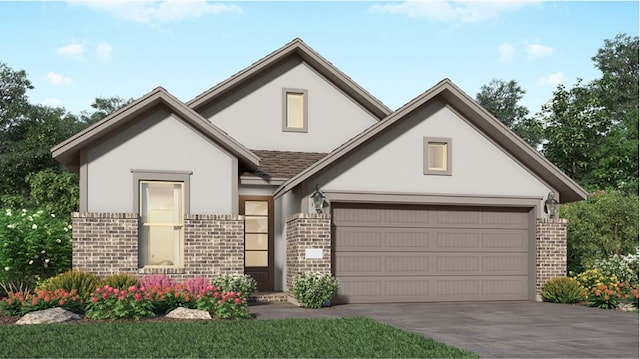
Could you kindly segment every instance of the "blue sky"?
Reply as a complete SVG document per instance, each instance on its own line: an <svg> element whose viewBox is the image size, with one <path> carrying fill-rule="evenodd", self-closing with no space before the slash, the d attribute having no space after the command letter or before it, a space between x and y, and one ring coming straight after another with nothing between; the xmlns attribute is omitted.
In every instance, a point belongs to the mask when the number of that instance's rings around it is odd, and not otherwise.
<svg viewBox="0 0 640 359"><path fill-rule="evenodd" d="M638 2L593 1L589 2L505 1L352 1L315 2L311 1L238 1L216 2L194 1L169 2L159 1L63 1L57 2L0 2L0 32L4 34L0 51L0 61L16 70L24 69L35 87L29 94L31 102L64 107L73 114L88 109L96 97L138 98L157 86L162 86L183 101L187 101L297 37L304 41L390 108L397 109L444 78L449 78L472 97L492 79L516 80L526 92L523 103L534 114L549 100L557 84L573 85L578 77L588 81L600 76L591 59L606 40L620 33L638 36Z"/></svg>

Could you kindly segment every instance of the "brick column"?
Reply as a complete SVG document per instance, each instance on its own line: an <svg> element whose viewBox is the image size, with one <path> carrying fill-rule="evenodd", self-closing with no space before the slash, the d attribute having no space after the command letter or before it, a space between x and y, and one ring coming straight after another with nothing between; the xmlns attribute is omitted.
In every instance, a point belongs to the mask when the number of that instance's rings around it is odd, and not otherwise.
<svg viewBox="0 0 640 359"><path fill-rule="evenodd" d="M556 219L538 218L536 222L536 298L540 301L540 291L543 284L551 278L563 276L567 276L567 250L566 233L567 219Z"/></svg>
<svg viewBox="0 0 640 359"><path fill-rule="evenodd" d="M133 273L137 272L138 264L138 216L134 213L82 213L74 212L71 217L72 221L72 269L91 272L99 276L104 276L114 273L122 272Z"/></svg>
<svg viewBox="0 0 640 359"><path fill-rule="evenodd" d="M287 288L290 288L293 278L298 274L304 272L312 272L331 273L331 220L329 214L312 214L300 213L289 217L286 221L287 227L286 231L287 235L286 260L286 281ZM315 258L315 255L320 252L320 258Z"/></svg>

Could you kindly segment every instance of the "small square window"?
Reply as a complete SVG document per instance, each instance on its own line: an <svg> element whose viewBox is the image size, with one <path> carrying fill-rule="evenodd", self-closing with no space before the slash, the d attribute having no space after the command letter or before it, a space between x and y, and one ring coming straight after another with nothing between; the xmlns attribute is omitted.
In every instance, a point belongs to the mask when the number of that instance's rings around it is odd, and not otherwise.
<svg viewBox="0 0 640 359"><path fill-rule="evenodd" d="M307 112L307 90L291 89L283 89L283 131L300 132L307 132Z"/></svg>
<svg viewBox="0 0 640 359"><path fill-rule="evenodd" d="M423 168L424 174L433 175L452 175L451 166L452 139L446 138L424 137L424 163Z"/></svg>

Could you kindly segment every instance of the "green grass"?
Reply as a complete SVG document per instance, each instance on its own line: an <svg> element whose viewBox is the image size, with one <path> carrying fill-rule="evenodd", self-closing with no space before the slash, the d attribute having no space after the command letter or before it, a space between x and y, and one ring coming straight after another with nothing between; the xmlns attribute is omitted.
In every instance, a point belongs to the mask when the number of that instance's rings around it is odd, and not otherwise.
<svg viewBox="0 0 640 359"><path fill-rule="evenodd" d="M144 357L148 358L181 357L289 358L294 357L319 358L477 358L476 355L367 318L343 318L337 319L248 320L236 321L178 322L111 322L105 323L10 326L0 327L0 357L66 357L83 358Z"/></svg>

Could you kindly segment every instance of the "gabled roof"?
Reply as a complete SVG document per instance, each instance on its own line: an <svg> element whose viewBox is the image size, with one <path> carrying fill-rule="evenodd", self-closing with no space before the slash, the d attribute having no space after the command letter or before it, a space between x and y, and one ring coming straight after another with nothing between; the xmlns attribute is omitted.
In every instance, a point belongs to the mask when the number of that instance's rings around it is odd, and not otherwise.
<svg viewBox="0 0 640 359"><path fill-rule="evenodd" d="M276 65L295 55L300 58L314 69L355 100L380 120L391 113L390 109L324 58L312 49L299 38L295 39L222 82L199 95L187 102L187 105L197 111L202 107L232 90L252 81L256 77L268 71Z"/></svg>
<svg viewBox="0 0 640 359"><path fill-rule="evenodd" d="M438 99L450 105L510 154L560 193L560 199L562 203L585 200L588 193L541 154L530 146L523 140L460 89L450 79L445 79L440 82L400 108L386 118L370 127L333 151L325 157L284 183L276 190L274 196L278 198L287 192L362 146L389 128L395 123L406 118L413 112L433 100Z"/></svg>
<svg viewBox="0 0 640 359"><path fill-rule="evenodd" d="M111 133L146 111L162 104L166 105L170 110L199 132L224 148L235 156L250 169L256 169L259 164L259 158L253 153L226 133L205 119L200 115L173 96L162 87L158 87L137 100L113 113L102 120L69 138L51 149L52 155L55 159L66 166L71 168L79 164L79 151Z"/></svg>

